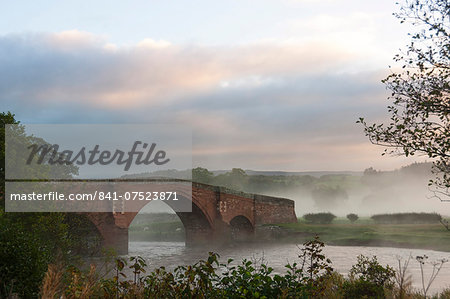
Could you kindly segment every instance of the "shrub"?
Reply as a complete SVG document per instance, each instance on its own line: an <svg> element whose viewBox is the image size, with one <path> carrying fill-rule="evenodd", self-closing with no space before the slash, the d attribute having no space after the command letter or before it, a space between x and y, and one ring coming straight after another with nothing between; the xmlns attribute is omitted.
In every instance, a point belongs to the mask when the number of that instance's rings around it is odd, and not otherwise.
<svg viewBox="0 0 450 299"><path fill-rule="evenodd" d="M343 284L342 288L343 298L347 299L365 298L382 299L386 298L385 295L384 288L376 285L370 282L360 279L355 280L346 280Z"/></svg>
<svg viewBox="0 0 450 299"><path fill-rule="evenodd" d="M48 254L43 247L41 240L34 234L24 229L22 225L8 220L3 217L0 210L0 298L6 298L12 294L16 294L24 298L29 298L36 297L39 290L39 286L49 263Z"/></svg>
<svg viewBox="0 0 450 299"><path fill-rule="evenodd" d="M88 244L98 244L87 238L92 234L89 230L93 225L80 215L57 213L4 213L0 208L0 299L12 294L16 294L24 298L36 297L39 291L39 286L50 262L59 259L69 262L77 259L77 252L87 253L96 248L89 248Z"/></svg>
<svg viewBox="0 0 450 299"><path fill-rule="evenodd" d="M308 213L310 214L306 214L302 217L309 223L318 224L330 224L336 217L334 214L330 213Z"/></svg>
<svg viewBox="0 0 450 299"><path fill-rule="evenodd" d="M439 223L442 218L440 214L434 213L397 213L393 214L378 214L371 217L376 223L381 224L420 224Z"/></svg>
<svg viewBox="0 0 450 299"><path fill-rule="evenodd" d="M347 218L348 219L353 223L359 219L358 215L353 213L351 213L346 216Z"/></svg>
<svg viewBox="0 0 450 299"><path fill-rule="evenodd" d="M349 273L349 279L343 283L342 291L345 298L385 298L385 289L389 290L393 288L393 280L396 272L389 266L384 267L380 265L375 256L370 259L366 256L360 255L357 259L357 264L353 265Z"/></svg>

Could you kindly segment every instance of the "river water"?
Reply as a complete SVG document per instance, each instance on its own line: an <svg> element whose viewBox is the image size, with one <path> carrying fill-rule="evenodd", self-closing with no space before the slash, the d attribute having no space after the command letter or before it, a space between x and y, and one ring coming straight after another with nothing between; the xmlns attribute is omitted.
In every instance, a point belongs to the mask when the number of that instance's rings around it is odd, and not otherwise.
<svg viewBox="0 0 450 299"><path fill-rule="evenodd" d="M381 247L380 247L333 246L326 246L323 253L331 259L333 268L342 274L346 275L351 267L356 261L358 255L377 256L379 262L383 265L387 264L397 270L399 257L404 261L411 255L413 257L410 261L408 268L415 288L422 288L420 267L415 257L421 255L427 255L429 262L436 261L444 258L450 260L450 252L443 252L428 250ZM185 247L184 242L129 242L129 256L142 256L146 261L150 269L164 266L171 270L179 265L192 264L202 259L207 259L209 249L205 248L195 248ZM238 262L245 258L255 261L262 260L274 269L276 273L285 273L285 264L298 261L299 248L294 244L284 244L246 244L214 249L220 256L220 261L224 263L231 257ZM442 266L441 271L430 288L429 294L437 292L446 287L450 287L450 261ZM432 271L432 264L425 264L424 269L425 284Z"/></svg>

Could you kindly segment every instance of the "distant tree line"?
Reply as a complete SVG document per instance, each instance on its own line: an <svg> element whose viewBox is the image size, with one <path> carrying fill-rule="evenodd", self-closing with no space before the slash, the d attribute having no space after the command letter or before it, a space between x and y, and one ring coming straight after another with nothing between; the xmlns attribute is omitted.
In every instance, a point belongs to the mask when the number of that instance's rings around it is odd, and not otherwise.
<svg viewBox="0 0 450 299"><path fill-rule="evenodd" d="M370 217L375 223L380 224L435 224L440 223L443 218L440 214L434 213L395 213L391 214L377 214ZM327 213L321 212L323 213L310 213L303 215L303 219L308 223L315 224L330 224L337 217L333 214L328 212ZM346 216L346 218L353 223L359 219L359 215L351 213Z"/></svg>

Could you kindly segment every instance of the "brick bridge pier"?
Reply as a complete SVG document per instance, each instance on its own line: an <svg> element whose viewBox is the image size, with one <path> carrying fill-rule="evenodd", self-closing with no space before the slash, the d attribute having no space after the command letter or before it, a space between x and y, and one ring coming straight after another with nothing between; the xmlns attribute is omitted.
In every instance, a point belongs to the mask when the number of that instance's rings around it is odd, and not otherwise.
<svg viewBox="0 0 450 299"><path fill-rule="evenodd" d="M176 212L184 226L186 234L186 246L193 246L208 243L218 243L238 238L245 238L253 235L260 225L275 223L292 223L297 222L294 206L294 201L287 199L240 192L225 188L192 182L192 191L184 199L192 202L192 212ZM112 247L120 254L128 254L128 228L138 212L106 212L93 213L87 214L102 236L104 247ZM139 186L144 189L145 184L136 185L133 190L138 190ZM141 208L149 202L143 202Z"/></svg>

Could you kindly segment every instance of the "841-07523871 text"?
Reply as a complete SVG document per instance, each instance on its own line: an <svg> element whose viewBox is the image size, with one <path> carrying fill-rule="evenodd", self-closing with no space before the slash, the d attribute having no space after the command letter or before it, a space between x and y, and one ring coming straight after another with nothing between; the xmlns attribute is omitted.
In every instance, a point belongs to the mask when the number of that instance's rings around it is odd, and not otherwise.
<svg viewBox="0 0 450 299"><path fill-rule="evenodd" d="M89 193L71 193L67 195L61 192L56 192L53 191L45 193L39 193L35 192L29 193L10 193L10 201L24 200L35 201L68 201L66 200L75 201L85 201L96 200L105 201L109 200L114 201L120 200L135 201L153 201L157 200L166 201L170 200L177 201L177 192L166 192L138 191L129 191L121 193L116 191L110 192L97 191Z"/></svg>
<svg viewBox="0 0 450 299"><path fill-rule="evenodd" d="M99 192L99 200L143 200L178 200L176 192L162 192L140 191L131 191L129 192L125 192L121 194L117 192Z"/></svg>

